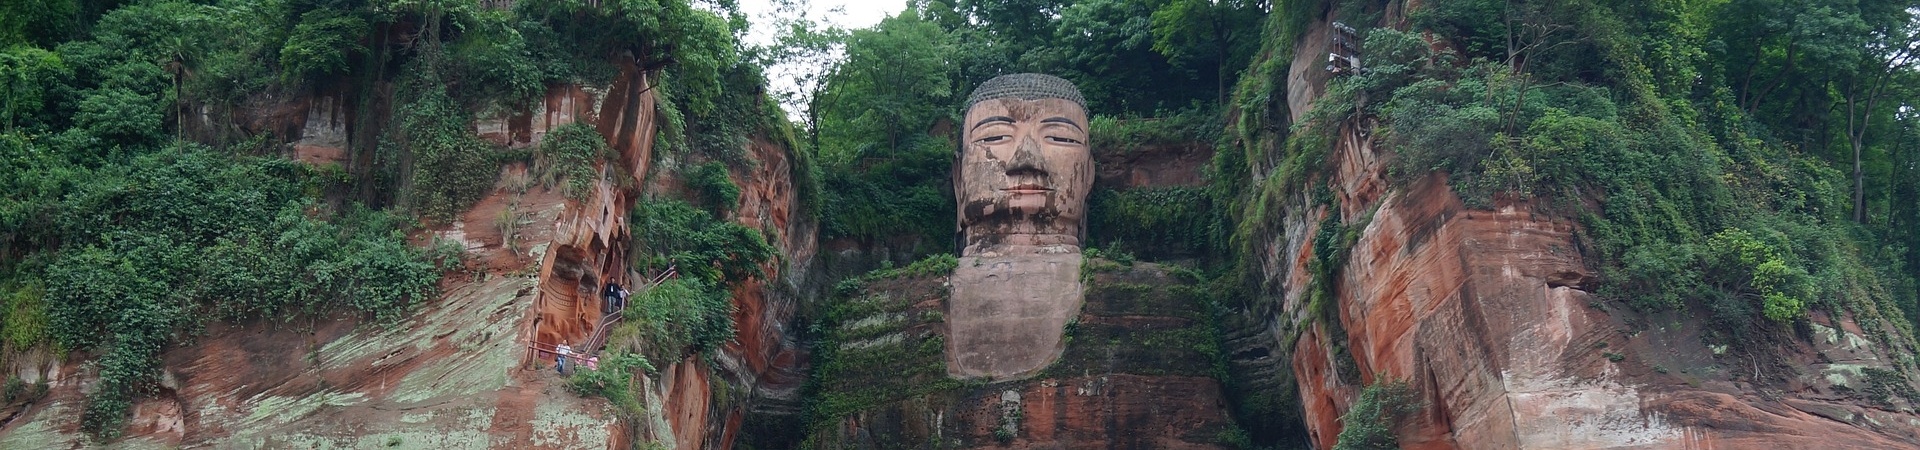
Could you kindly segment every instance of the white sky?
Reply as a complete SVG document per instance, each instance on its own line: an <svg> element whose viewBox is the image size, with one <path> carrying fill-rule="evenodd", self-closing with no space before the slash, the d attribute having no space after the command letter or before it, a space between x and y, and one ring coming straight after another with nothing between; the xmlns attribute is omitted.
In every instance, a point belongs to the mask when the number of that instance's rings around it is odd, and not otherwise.
<svg viewBox="0 0 1920 450"><path fill-rule="evenodd" d="M814 20L849 30L867 28L904 9L907 0L793 0L789 3L805 4L804 11L794 8L781 8L776 0L739 0L740 10L749 16L751 24L745 37L746 44L755 46L772 44L776 30L772 25L778 18L791 18L803 15ZM777 92L794 92L797 88L796 75L822 72L824 66L817 64L811 65L790 63L768 67L766 73L771 89ZM796 119L805 113L798 104L785 104L784 108L790 117Z"/></svg>
<svg viewBox="0 0 1920 450"><path fill-rule="evenodd" d="M866 28L893 14L900 12L905 6L906 0L798 0L794 2L808 5L805 12L807 16L848 29ZM749 44L762 45L772 43L772 30L765 25L773 21L774 17L792 17L801 11L778 9L774 0L739 0L741 11L749 15L753 24L746 39Z"/></svg>

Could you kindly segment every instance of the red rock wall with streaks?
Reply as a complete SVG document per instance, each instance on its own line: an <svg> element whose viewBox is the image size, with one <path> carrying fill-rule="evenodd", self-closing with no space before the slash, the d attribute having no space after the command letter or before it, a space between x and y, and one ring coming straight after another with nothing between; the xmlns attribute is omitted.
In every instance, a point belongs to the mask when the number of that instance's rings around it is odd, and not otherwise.
<svg viewBox="0 0 1920 450"><path fill-rule="evenodd" d="M1867 341L1861 327L1877 327L1898 335L1887 323L1860 324L1851 317L1815 317L1812 341L1789 336L1766 358L1719 357L1698 335L1708 325L1700 316L1673 314L1651 317L1611 307L1588 293L1595 276L1581 253L1577 223L1542 211L1525 202L1501 201L1491 209L1468 209L1447 186L1443 175L1431 176L1404 188L1390 188L1384 179L1388 150L1374 146L1368 123L1345 123L1330 155L1335 170L1317 178L1333 185L1339 209L1316 206L1304 196L1288 200L1284 232L1269 237L1263 273L1281 287L1280 329L1300 329L1290 351L1305 421L1316 448L1332 448L1344 414L1362 386L1385 379L1409 381L1427 407L1398 424L1397 433L1404 448L1920 448L1920 418L1900 405L1877 407L1847 395L1835 384L1859 383L1860 366L1894 370L1893 361L1913 351L1900 345ZM1306 313L1313 247L1308 242L1329 215L1362 230L1333 286L1339 327L1329 327ZM1305 111L1320 90L1314 63L1324 22L1315 25L1297 48L1288 90L1295 115ZM1752 364L1752 372L1732 369Z"/></svg>

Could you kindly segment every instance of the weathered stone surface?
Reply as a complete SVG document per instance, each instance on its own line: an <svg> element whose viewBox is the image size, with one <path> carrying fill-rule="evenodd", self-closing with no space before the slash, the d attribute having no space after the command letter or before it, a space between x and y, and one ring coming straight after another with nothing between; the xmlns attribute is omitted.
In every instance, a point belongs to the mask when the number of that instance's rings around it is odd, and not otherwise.
<svg viewBox="0 0 1920 450"><path fill-rule="evenodd" d="M570 85L554 86L534 110L476 123L479 134L509 147L532 145L551 128L578 121L595 124L620 155L600 166L606 175L634 177L626 183L604 176L580 202L536 186L521 192L507 184L431 235L460 243L467 251L469 268L443 281L444 297L426 302L416 316L395 327L361 326L355 320L321 321L300 326L262 323L218 329L166 355L167 382L158 394L135 404L129 435L115 446L178 446L380 448L628 448L633 441L655 441L674 448L726 447L736 438L750 394L718 399L711 392L715 377L726 377L729 386L758 390L771 386L797 393L799 356L786 330L793 308L791 299L772 295L781 289L762 283L741 288L743 337L715 359L731 366L717 370L698 357L663 366L662 381L640 376L647 415L634 423L617 420L604 400L582 398L566 390L546 357L528 357L527 343L577 342L592 331L600 316L599 285L626 277L627 209L650 166L655 111L644 74L623 65L623 76L605 90ZM750 151L762 163L736 177L745 192L738 219L767 231L793 267L804 268L811 258L812 224L794 220L790 150L758 140ZM33 367L31 380L51 379L53 389L47 398L22 410L0 410L11 418L0 430L0 448L63 448L84 445L77 422L91 374L72 361ZM317 95L274 109L293 112L273 119L296 126L284 136L300 138L294 156L315 165L343 162L347 119L338 96ZM524 176L525 168L514 165L502 169L507 178Z"/></svg>
<svg viewBox="0 0 1920 450"><path fill-rule="evenodd" d="M562 448L613 447L620 444L619 423L601 401L582 399L548 382L550 370L523 370L519 329L532 302L532 280L519 277L496 277L486 281L457 284L420 315L396 327L356 326L357 320L324 322L309 331L295 326L218 327L192 345L166 353L167 380L158 394L137 404L127 438L115 446L247 448ZM84 387L94 375L84 373L58 381L49 397L0 435L0 448L82 448L87 440L78 430Z"/></svg>
<svg viewBox="0 0 1920 450"><path fill-rule="evenodd" d="M1203 290L1153 264L1138 263L1128 267L1096 259L1086 286L1086 300L1069 321L1065 347L1058 360L1026 379L957 381L949 377L942 347L941 302L948 300L947 276L873 280L865 291L839 305L843 320L828 334L835 351L821 366L822 391L816 401L826 419L812 423L810 441L816 448L946 448L1197 449L1228 448L1221 440L1233 434L1234 426L1226 410L1227 399L1212 369L1218 349Z"/></svg>
<svg viewBox="0 0 1920 450"><path fill-rule="evenodd" d="M1065 325L1079 313L1083 291L1079 280L1082 256L1077 253L980 257L962 257L951 278L952 294L947 313L948 339L948 373L957 378L1013 379L1032 375L1058 358L1064 347L1062 336Z"/></svg>
<svg viewBox="0 0 1920 450"><path fill-rule="evenodd" d="M953 176L963 261L953 276L954 296L949 308L948 373L957 378L1004 378L1028 376L1055 360L1062 349L1060 330L1077 311L1081 300L1078 254L1088 196L1094 178L1088 134L1088 115L1078 91L1066 80L1041 74L1012 74L991 79L975 89L963 118L962 147Z"/></svg>
<svg viewBox="0 0 1920 450"><path fill-rule="evenodd" d="M1004 83L1020 83L1020 77L1058 78L1033 73L1001 76L982 84L975 96L977 101L965 111L961 136L962 147L953 182L957 200L961 255L1016 254L1040 252L1042 247L1067 246L1078 247L1084 220L1086 203L1094 177L1087 129L1089 116L1070 84L1055 96L1039 98L1005 97L980 98L979 91L991 91Z"/></svg>
<svg viewBox="0 0 1920 450"><path fill-rule="evenodd" d="M1192 187L1205 185L1207 180L1203 176L1204 169L1210 162L1214 154L1213 148L1205 143L1195 142L1179 144L1161 144L1115 149L1127 143L1102 143L1093 153L1096 174L1094 188L1121 190L1137 188L1170 187Z"/></svg>
<svg viewBox="0 0 1920 450"><path fill-rule="evenodd" d="M1882 404L1835 387L1898 369L1894 361L1912 354L1905 337L1886 323L1861 321L1857 316L1813 318L1814 337L1783 332L1778 341L1739 343L1757 351L1735 355L1699 332L1711 326L1700 314L1672 313L1648 315L1615 308L1588 293L1596 277L1583 257L1576 223L1523 202L1502 200L1489 209L1466 208L1438 174L1400 189L1386 183L1387 149L1375 148L1364 123L1347 123L1337 132L1331 170L1316 181L1330 183L1338 208L1319 205L1304 195L1287 200L1281 233L1266 237L1261 272L1283 298L1279 310L1267 312L1275 343L1287 346L1307 427L1316 448L1331 448L1360 386L1388 379L1409 381L1427 407L1401 423L1396 431L1404 448L1920 448L1920 419L1900 395ZM1331 288L1334 315L1311 315L1313 235L1332 222L1362 229ZM1315 55L1321 22L1311 27L1297 50L1288 92L1295 115L1306 110L1319 91L1317 67L1298 63ZM1877 387L1897 391L1911 383L1880 376ZM1885 341L1866 339L1868 335L1893 336Z"/></svg>

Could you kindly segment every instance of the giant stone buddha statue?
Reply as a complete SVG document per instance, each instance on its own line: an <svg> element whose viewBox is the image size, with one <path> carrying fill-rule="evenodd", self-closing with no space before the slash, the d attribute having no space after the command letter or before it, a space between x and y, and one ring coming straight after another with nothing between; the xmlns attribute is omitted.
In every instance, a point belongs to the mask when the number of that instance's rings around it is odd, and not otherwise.
<svg viewBox="0 0 1920 450"><path fill-rule="evenodd" d="M949 375L959 378L1013 379L1033 376L1062 355L1064 326L1079 313L1084 293L1080 280L1081 240L1088 194L1094 177L1089 141L1088 116L1081 94L1070 81L1044 74L1014 74L997 77L982 84L970 95L961 128L961 141L953 178L958 207L959 264L954 273L948 313L947 361Z"/></svg>

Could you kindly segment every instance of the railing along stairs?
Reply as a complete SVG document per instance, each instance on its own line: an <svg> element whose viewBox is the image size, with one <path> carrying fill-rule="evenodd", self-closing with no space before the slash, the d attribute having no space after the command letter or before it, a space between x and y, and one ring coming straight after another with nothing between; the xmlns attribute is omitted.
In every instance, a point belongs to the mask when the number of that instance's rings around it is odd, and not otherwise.
<svg viewBox="0 0 1920 450"><path fill-rule="evenodd" d="M624 309L630 305L633 296L631 290L627 299L619 303L619 307L602 317L597 328L589 338L586 345L580 350L587 356L597 355L604 345L611 328L619 323L623 318ZM643 287L648 290L678 275L676 267L671 265L653 278Z"/></svg>
<svg viewBox="0 0 1920 450"><path fill-rule="evenodd" d="M613 311L602 316L596 329L590 336L586 344L576 348L572 348L568 357L576 365L584 364L588 358L595 356L605 344L610 329L622 320L624 309L631 304L631 290L628 299L622 302ZM544 359L558 355L557 345L530 341L527 349L535 359ZM676 266L670 265L642 286L636 286L637 291L644 292L668 280L678 276ZM603 296L600 301L606 301Z"/></svg>

